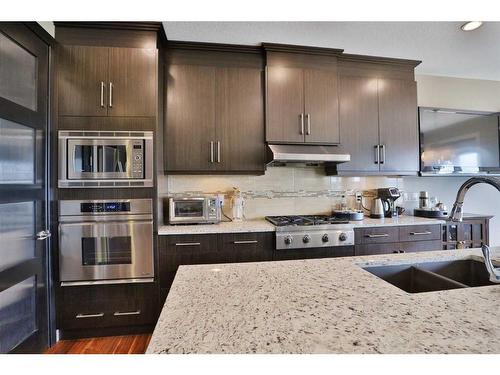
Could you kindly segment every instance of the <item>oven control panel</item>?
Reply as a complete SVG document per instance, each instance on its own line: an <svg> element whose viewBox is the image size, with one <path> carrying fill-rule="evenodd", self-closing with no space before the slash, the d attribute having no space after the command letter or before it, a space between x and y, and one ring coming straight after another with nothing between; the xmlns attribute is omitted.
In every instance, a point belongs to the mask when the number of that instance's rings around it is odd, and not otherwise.
<svg viewBox="0 0 500 375"><path fill-rule="evenodd" d="M143 149L144 149L142 141L137 141L133 143L132 150L132 178L143 178L144 154Z"/></svg>
<svg viewBox="0 0 500 375"><path fill-rule="evenodd" d="M130 212L130 202L86 202L80 204L80 213L90 213L111 212L109 213L118 212Z"/></svg>

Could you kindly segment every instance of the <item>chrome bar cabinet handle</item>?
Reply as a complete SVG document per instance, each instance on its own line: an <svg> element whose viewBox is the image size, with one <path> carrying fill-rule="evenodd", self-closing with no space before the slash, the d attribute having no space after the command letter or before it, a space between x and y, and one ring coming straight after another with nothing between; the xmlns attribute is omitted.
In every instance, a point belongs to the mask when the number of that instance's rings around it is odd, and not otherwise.
<svg viewBox="0 0 500 375"><path fill-rule="evenodd" d="M221 163L221 148L220 141L217 141L217 163Z"/></svg>
<svg viewBox="0 0 500 375"><path fill-rule="evenodd" d="M212 140L210 143L210 163L214 163L214 143Z"/></svg>
<svg viewBox="0 0 500 375"><path fill-rule="evenodd" d="M381 146L380 144L381 154L382 155L380 160L380 164L384 164L385 162L386 155L386 151L385 144L382 144Z"/></svg>
<svg viewBox="0 0 500 375"><path fill-rule="evenodd" d="M379 158L380 152L380 145L375 145L374 148L374 162L375 164L379 164L380 160Z"/></svg>
<svg viewBox="0 0 500 375"><path fill-rule="evenodd" d="M113 106L113 83L111 82L109 82L109 107L112 108Z"/></svg>
<svg viewBox="0 0 500 375"><path fill-rule="evenodd" d="M104 313L86 314L80 313L76 315L77 320L78 319L93 318L103 317L104 315Z"/></svg>
<svg viewBox="0 0 500 375"><path fill-rule="evenodd" d="M242 240L240 241L235 241L232 243L237 244L254 244L258 243L258 240Z"/></svg>
<svg viewBox="0 0 500 375"><path fill-rule="evenodd" d="M385 233L381 233L383 234L366 234L365 237L370 238L375 238L388 237L389 235Z"/></svg>
<svg viewBox="0 0 500 375"><path fill-rule="evenodd" d="M303 135L304 133L304 115L302 112L299 117L300 117L300 123L301 127L300 130L300 134Z"/></svg>
<svg viewBox="0 0 500 375"><path fill-rule="evenodd" d="M103 81L101 81L100 90L100 105L103 109L105 107L104 102L104 91L105 85Z"/></svg>
<svg viewBox="0 0 500 375"><path fill-rule="evenodd" d="M308 112L306 115L307 121L307 129L306 134L309 135L311 134L311 116Z"/></svg>
<svg viewBox="0 0 500 375"><path fill-rule="evenodd" d="M135 310L137 311L121 312L118 311L113 313L114 316L126 316L139 315L141 314L141 310Z"/></svg>
<svg viewBox="0 0 500 375"><path fill-rule="evenodd" d="M430 231L425 231L423 232L410 232L409 234L414 236L423 235L429 235L433 233Z"/></svg>
<svg viewBox="0 0 500 375"><path fill-rule="evenodd" d="M199 246L202 244L198 242L187 242L185 243L175 243L175 246Z"/></svg>

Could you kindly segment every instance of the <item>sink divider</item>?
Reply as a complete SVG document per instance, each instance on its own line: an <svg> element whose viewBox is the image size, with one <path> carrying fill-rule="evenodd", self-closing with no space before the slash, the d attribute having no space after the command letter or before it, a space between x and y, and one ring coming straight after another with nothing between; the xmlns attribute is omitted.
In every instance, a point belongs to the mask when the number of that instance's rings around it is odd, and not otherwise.
<svg viewBox="0 0 500 375"><path fill-rule="evenodd" d="M439 274L418 267L418 265L413 265L414 270L427 275L431 277L435 278L435 280L444 283L452 284L458 288L469 288L469 286Z"/></svg>

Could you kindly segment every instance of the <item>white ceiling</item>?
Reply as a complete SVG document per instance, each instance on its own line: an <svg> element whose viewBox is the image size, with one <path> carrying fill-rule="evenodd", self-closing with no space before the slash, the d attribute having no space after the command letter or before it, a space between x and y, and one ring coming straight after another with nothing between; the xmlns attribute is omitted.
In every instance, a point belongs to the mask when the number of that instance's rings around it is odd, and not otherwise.
<svg viewBox="0 0 500 375"><path fill-rule="evenodd" d="M423 74L494 80L500 81L500 22L487 22L480 28L472 32L463 32L460 28L461 22L163 22L168 40L177 40L253 45L268 42L337 48L344 49L346 53L373 55L422 60L422 64L417 69L416 73Z"/></svg>

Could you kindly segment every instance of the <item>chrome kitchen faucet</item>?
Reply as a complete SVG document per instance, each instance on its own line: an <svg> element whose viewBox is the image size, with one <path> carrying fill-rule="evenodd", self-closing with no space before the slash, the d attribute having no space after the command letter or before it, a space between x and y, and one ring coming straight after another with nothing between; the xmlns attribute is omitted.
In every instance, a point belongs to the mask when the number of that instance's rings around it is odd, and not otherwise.
<svg viewBox="0 0 500 375"><path fill-rule="evenodd" d="M462 184L457 193L456 199L451 212L450 217L452 221L457 222L462 221L463 212L462 211L463 201L468 190L473 186L480 183L485 183L494 186L500 192L500 178L488 177L472 177ZM492 262L489 246L483 245L482 250L485 264L490 276L490 281L496 283L500 283L500 268L495 268Z"/></svg>

